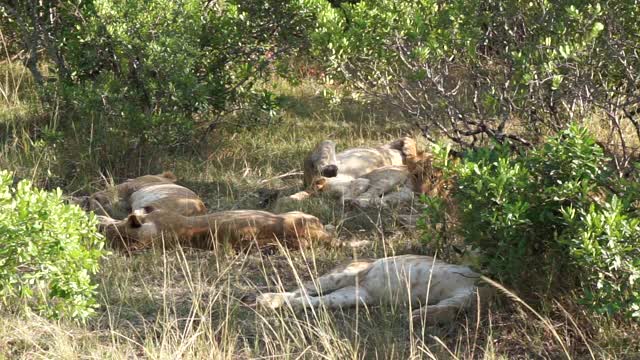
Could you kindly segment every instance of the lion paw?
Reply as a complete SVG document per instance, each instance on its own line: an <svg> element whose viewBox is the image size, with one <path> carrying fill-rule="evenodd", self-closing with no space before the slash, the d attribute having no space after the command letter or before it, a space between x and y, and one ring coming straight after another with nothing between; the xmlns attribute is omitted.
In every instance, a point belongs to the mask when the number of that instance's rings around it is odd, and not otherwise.
<svg viewBox="0 0 640 360"><path fill-rule="evenodd" d="M256 304L259 308L268 309L275 309L279 308L283 306L287 303L289 298L288 294L278 293L266 293L259 295L256 299Z"/></svg>
<svg viewBox="0 0 640 360"><path fill-rule="evenodd" d="M426 310L426 315L424 308L415 310L412 313L412 318L414 322L422 323L424 320L427 325L446 324L453 322L457 314L457 309L452 307L439 306L435 305L436 306L428 306Z"/></svg>

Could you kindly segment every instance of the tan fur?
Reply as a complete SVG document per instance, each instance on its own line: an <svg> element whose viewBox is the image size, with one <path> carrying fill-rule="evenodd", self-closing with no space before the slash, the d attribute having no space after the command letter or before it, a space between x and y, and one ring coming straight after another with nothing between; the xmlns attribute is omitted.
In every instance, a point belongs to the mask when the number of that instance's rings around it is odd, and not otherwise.
<svg viewBox="0 0 640 360"><path fill-rule="evenodd" d="M352 203L362 207L377 206L381 205L394 207L409 204L413 201L414 193L420 193L433 196L441 192L448 185L443 182L441 174L433 168L431 155L425 152L418 152L415 140L406 136L382 147L374 149L351 149L337 155L338 165L338 174L334 177L329 177L307 174L305 169L305 182L309 177L313 179L307 191L309 195L320 192L339 198L345 202ZM324 141L313 152L326 151L335 144L329 141ZM382 149L396 155L391 156L388 161L377 152ZM309 155L308 160L322 157L317 154L315 157ZM300 196L288 198L293 201L300 200ZM325 154L324 158L330 158ZM398 158L402 160L399 164Z"/></svg>
<svg viewBox="0 0 640 360"><path fill-rule="evenodd" d="M433 159L431 154L424 152L420 152L413 158L407 158L407 168L410 175L409 184L416 193L420 193L429 196L436 196L445 197L447 196L452 185L449 180L445 179L441 170L438 169L433 166Z"/></svg>
<svg viewBox="0 0 640 360"><path fill-rule="evenodd" d="M440 323L448 323L453 321L459 311L471 308L475 302L479 293L481 301L488 301L492 294L492 289L478 285L481 275L464 266L447 264L427 256L409 255L402 255L374 260L357 260L338 267L314 281L305 284L303 289L290 292L260 294L256 299L256 304L261 308L273 309L288 305L294 308L315 307L322 305L332 308L350 307L359 305L373 305L383 303L399 304L413 307L412 316L418 320L426 316L427 322Z"/></svg>
<svg viewBox="0 0 640 360"><path fill-rule="evenodd" d="M162 183L167 184L174 183L178 180L172 172L166 171L161 174L153 175L145 175L132 179L128 179L123 183L115 186L115 190L118 198L122 199L126 199L130 196L135 192L147 186Z"/></svg>
<svg viewBox="0 0 640 360"><path fill-rule="evenodd" d="M188 217L169 211L158 209L147 213L136 211L124 220L115 220L105 217L101 217L101 227L108 240L114 244L136 250L142 249L164 242L166 246L172 246L177 242L185 246L207 249L212 249L215 242L228 241L233 247L245 247L254 244L260 247L279 243L290 248L308 247L314 241L327 242L331 241L331 236L316 217L300 212L291 212L278 215L263 211L253 210L245 210L223 211L204 215Z"/></svg>
<svg viewBox="0 0 640 360"><path fill-rule="evenodd" d="M337 167L337 177L359 178L377 168L389 165L402 165L406 156L404 152L406 141L414 141L409 138L402 138L388 144L376 147L370 148L365 147L348 149L342 152L336 154L335 148L336 146L335 142L328 140L320 142L306 158L303 165L304 173L304 182L305 186L311 186L316 179L323 176L333 178L335 174L328 176L321 173L329 166Z"/></svg>
<svg viewBox="0 0 640 360"><path fill-rule="evenodd" d="M335 143L329 140L321 141L304 161L304 183L307 188L306 192L310 195L317 192L324 192L348 200L354 199L360 194L364 193L371 187L370 194L377 192L384 188L396 186L393 180L386 176L396 174L398 170L391 167L402 166L408 154L405 150L411 150L410 143L413 143L415 149L415 142L409 138L402 138L388 144L373 148L359 148L349 149L337 154L335 152ZM309 196L299 196L288 197L292 201L298 201ZM387 184L377 184L380 178L388 179ZM381 168L389 167L386 175Z"/></svg>
<svg viewBox="0 0 640 360"><path fill-rule="evenodd" d="M198 215L206 213L207 209L198 196L192 191L174 183L177 179L173 173L168 172L156 175L147 175L128 180L112 188L94 193L85 201L84 208L100 215L117 218L124 218L130 212L150 206L160 209L170 210L186 216Z"/></svg>
<svg viewBox="0 0 640 360"><path fill-rule="evenodd" d="M447 197L451 185L442 175L441 171L433 167L433 159L430 153L417 150L416 141L410 138L404 138L391 144L397 148L401 149L404 159L405 165L382 166L356 179L351 179L338 176L332 179L321 177L317 178L311 188L311 192L324 192L337 197L341 197L343 201L353 203L361 207L378 206L390 206L395 207L410 204L414 199L414 193L436 196Z"/></svg>

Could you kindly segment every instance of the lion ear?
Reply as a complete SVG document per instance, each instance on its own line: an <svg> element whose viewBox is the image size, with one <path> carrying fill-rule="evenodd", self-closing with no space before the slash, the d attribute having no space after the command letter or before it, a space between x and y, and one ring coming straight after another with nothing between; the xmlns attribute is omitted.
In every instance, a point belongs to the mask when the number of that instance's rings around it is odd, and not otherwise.
<svg viewBox="0 0 640 360"><path fill-rule="evenodd" d="M130 214L127 219L127 223L133 228L137 228L142 226L142 221L141 217L137 214L133 213L134 214Z"/></svg>
<svg viewBox="0 0 640 360"><path fill-rule="evenodd" d="M177 177L172 173L174 172L168 171L164 171L160 176L172 182L176 182L177 181Z"/></svg>

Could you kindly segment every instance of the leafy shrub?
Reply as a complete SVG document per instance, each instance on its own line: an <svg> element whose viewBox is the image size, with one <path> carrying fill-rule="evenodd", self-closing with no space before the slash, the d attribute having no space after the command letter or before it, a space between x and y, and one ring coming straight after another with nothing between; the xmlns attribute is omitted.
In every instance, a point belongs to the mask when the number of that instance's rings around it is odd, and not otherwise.
<svg viewBox="0 0 640 360"><path fill-rule="evenodd" d="M463 225L460 229L462 236L472 244L482 249L487 255L490 273L519 278L522 272L528 268L526 262L537 250L537 234L526 230L545 230L533 225L539 218L533 215L542 209L535 208L533 176L527 167L509 155L508 148L497 146L493 149L482 149L477 152L468 154L468 158L461 162L456 171L458 185L454 196L456 202L460 204L460 220Z"/></svg>
<svg viewBox="0 0 640 360"><path fill-rule="evenodd" d="M567 207L561 210L564 218L569 228L561 235L560 242L569 248L571 261L579 267L584 293L583 301L597 312L611 315L620 313L640 320L640 219L629 212L630 204L614 195L601 206L594 204L586 208Z"/></svg>
<svg viewBox="0 0 640 360"><path fill-rule="evenodd" d="M535 289L537 280L551 281L554 285L572 286L576 280L583 283L584 300L593 310L607 314L622 313L638 317L640 286L637 281L640 271L640 244L639 221L634 214L632 205L640 193L637 188L610 173L602 150L584 128L574 125L550 138L541 146L528 152L514 152L502 144L466 153L461 161L446 163L443 168L445 175L455 179L453 200L456 205L458 223L454 230L471 246L481 250L484 254L483 263L491 274L513 284L524 284ZM431 199L425 208L424 232L433 239L434 227L427 225L444 218L442 206L432 206L439 202ZM436 158L446 157L446 150L436 148ZM610 187L624 194L622 198L610 193ZM546 274L537 277L530 274Z"/></svg>
<svg viewBox="0 0 640 360"><path fill-rule="evenodd" d="M78 111L76 118L99 120L94 122L84 121L74 125L96 134L95 141L105 141L109 137L123 137L137 143L160 144L165 147L177 148L191 142L196 128L210 125L219 115L255 107L268 119L277 109L272 95L258 86L276 71L278 62L304 52L307 47L307 30L313 24L312 15L299 0L237 1L163 0L137 1L101 0L75 1L67 2L11 2L0 5L1 26L21 40L21 46L33 57L28 60L29 68L46 94L60 94L66 109ZM52 70L46 80L37 65L47 61ZM118 144L125 149L129 144ZM45 14L57 14L50 18Z"/></svg>
<svg viewBox="0 0 640 360"><path fill-rule="evenodd" d="M0 298L4 303L16 306L21 303L46 316L53 317L85 318L93 312L96 305L94 298L96 286L92 284L90 276L98 270L99 260L105 253L103 249L103 238L97 232L97 220L93 214L87 215L78 206L67 205L62 202L62 191L48 192L34 188L29 181L21 181L13 189L11 172L0 171Z"/></svg>
<svg viewBox="0 0 640 360"><path fill-rule="evenodd" d="M435 0L417 1L372 0L341 4L339 8L317 6L319 25L312 39L316 55L324 60L331 75L344 83L362 98L374 98L394 105L408 115L412 123L418 121L428 136L444 135L464 147L473 147L484 138L523 143L533 142L547 129L558 130L573 121L603 108L612 128L620 130L620 122L629 120L638 132L614 132L624 146L628 143L624 138L640 134L637 108L640 103L637 82L640 66L640 56L634 51L640 39L640 8L633 1L579 2L571 0L536 2L481 0L443 2ZM508 123L516 123L530 130L521 137ZM628 150L616 164L625 167L630 157Z"/></svg>

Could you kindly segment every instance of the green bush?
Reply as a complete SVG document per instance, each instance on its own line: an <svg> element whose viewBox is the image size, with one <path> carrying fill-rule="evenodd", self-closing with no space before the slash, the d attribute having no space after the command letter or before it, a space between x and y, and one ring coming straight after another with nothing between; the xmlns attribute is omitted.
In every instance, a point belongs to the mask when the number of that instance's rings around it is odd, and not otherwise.
<svg viewBox="0 0 640 360"><path fill-rule="evenodd" d="M561 237L561 243L569 247L571 260L580 270L580 276L584 293L583 302L597 312L610 315L620 313L640 320L640 241L640 218L629 213L630 204L614 195L601 206L593 204L587 208L568 207L561 210L568 227Z"/></svg>
<svg viewBox="0 0 640 360"><path fill-rule="evenodd" d="M94 1L96 13L80 26L82 40L64 47L64 53L70 68L75 70L69 82L65 83L67 101L76 101L78 111L94 112L100 108L109 126L106 133L127 131L129 139L176 148L192 143L197 119L209 121L222 113L268 106L264 99L264 93L255 86L272 72L272 63L303 46L296 29L304 31L305 19L291 1L205 3L195 0L168 1L164 0L123 2L122 1ZM86 43L102 45L87 48ZM266 111L265 119L273 113Z"/></svg>
<svg viewBox="0 0 640 360"><path fill-rule="evenodd" d="M485 0L451 1L426 0L422 1L364 0L353 3L342 3L339 9L317 5L318 26L312 42L318 59L323 59L332 77L343 82L361 98L383 101L406 113L412 123L418 122L427 136L443 135L464 147L473 147L487 137L502 142L534 143L548 129L559 130L571 122L604 108L612 129L620 130L620 123L629 120L640 135L637 106L640 59L635 50L640 39L640 8L634 1L618 0L603 2L564 0L534 2ZM631 141L623 138L638 136L631 132L615 131L612 136L617 136L624 146ZM626 165L630 157L628 148L617 164ZM523 126L529 131L513 131Z"/></svg>
<svg viewBox="0 0 640 360"><path fill-rule="evenodd" d="M61 123L95 135L93 144L97 147L108 146L108 137L130 140L131 144L114 144L113 148L130 148L142 143L156 144L175 149L191 144L196 129L212 125L222 115L242 111L251 112L251 121L267 122L276 113L277 103L263 83L277 71L279 62L304 53L308 43L308 29L314 24L312 15L299 0L236 1L167 0L133 1L109 0L68 1L55 2L13 2L0 4L0 29L14 35L31 58L26 61L47 103L66 105L65 112L76 111L76 116L65 116ZM39 65L47 62L51 71L42 74ZM69 119L82 119L75 124L69 124ZM57 14L52 19L46 14Z"/></svg>
<svg viewBox="0 0 640 360"><path fill-rule="evenodd" d="M29 181L22 181L12 188L12 174L6 171L0 171L0 298L5 305L14 306L25 305L43 315L56 318L63 317L78 319L84 319L92 313L96 305L94 298L96 286L92 284L91 277L98 270L100 258L105 255L103 248L104 242L102 236L97 233L97 220L93 214L88 215L77 206L64 204L61 191L49 192L34 188Z"/></svg>
<svg viewBox="0 0 640 360"><path fill-rule="evenodd" d="M640 248L639 223L632 205L640 193L637 187L611 174L607 169L607 160L601 148L584 128L573 125L550 138L541 146L528 152L513 152L504 144L467 153L460 162L436 162L455 183L453 199L457 209L458 224L454 229L469 245L482 251L484 255L482 263L492 275L513 285L526 284L530 290L540 289L551 281L552 285L572 286L578 282L583 283L584 301L595 311L611 314L618 313L639 316L640 286L637 281L640 274ZM442 213L447 208L432 205L439 203L431 198L424 210L423 231L428 239L438 239L448 235L435 236L433 222L446 218ZM446 149L436 149L436 159L446 157ZM607 189L614 189L623 194L622 199Z"/></svg>

